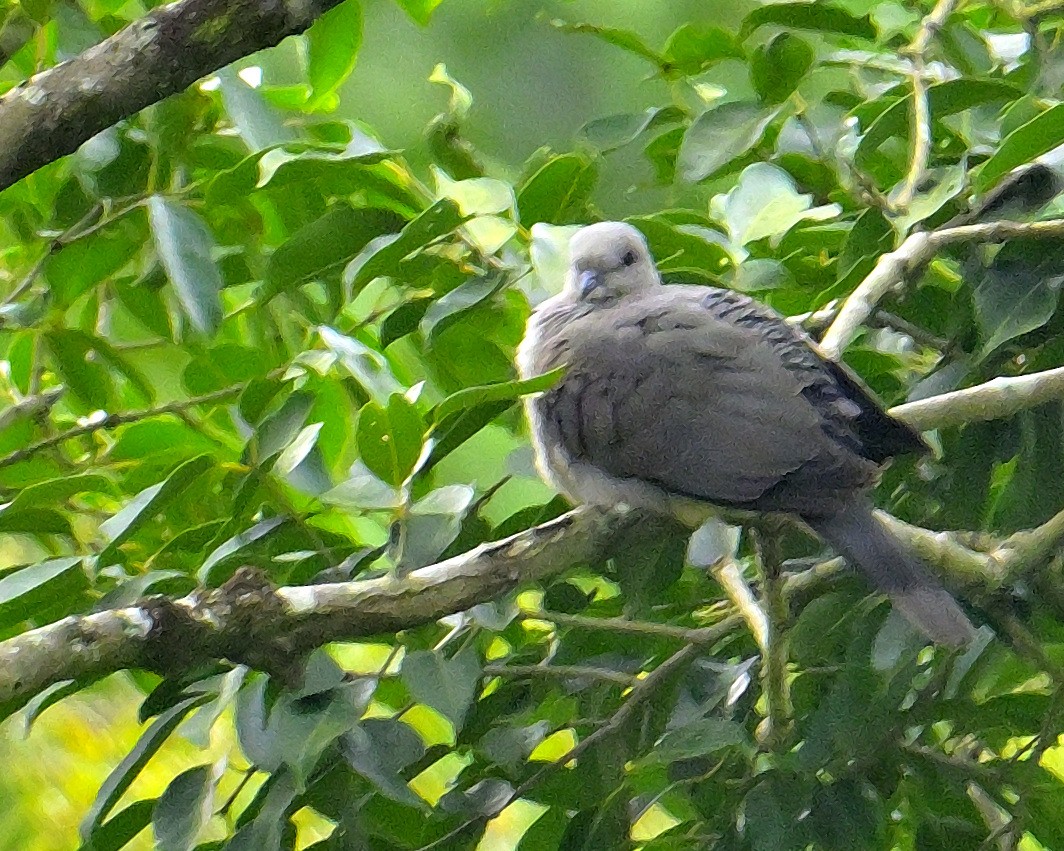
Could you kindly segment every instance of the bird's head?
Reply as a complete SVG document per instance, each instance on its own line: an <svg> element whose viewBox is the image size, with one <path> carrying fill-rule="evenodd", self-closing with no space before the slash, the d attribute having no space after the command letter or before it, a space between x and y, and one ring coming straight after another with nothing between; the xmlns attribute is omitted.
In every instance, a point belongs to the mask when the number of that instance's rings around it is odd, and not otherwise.
<svg viewBox="0 0 1064 851"><path fill-rule="evenodd" d="M660 284L660 278L644 237L636 228L621 222L604 222L581 228L570 240L570 265L566 282L566 291L575 299L592 302L602 302L642 291Z"/></svg>

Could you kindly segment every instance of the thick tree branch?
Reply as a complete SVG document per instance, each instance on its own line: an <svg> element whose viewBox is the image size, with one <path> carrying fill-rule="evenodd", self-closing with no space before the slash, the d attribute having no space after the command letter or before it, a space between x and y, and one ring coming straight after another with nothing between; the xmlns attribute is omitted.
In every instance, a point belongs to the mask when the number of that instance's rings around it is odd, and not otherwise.
<svg viewBox="0 0 1064 851"><path fill-rule="evenodd" d="M620 534L645 519L641 514L621 508L608 511L583 506L547 523L398 578L393 576L354 582L274 588L252 571L243 571L223 587L176 600L153 598L134 606L68 618L0 642L0 711L20 706L47 687L65 681L87 682L120 670L142 668L175 676L208 660L227 659L266 670L294 683L304 654L327 643L395 632L460 612L511 591L524 582L541 580L576 565L607 558ZM1041 526L977 549L969 548L956 533L931 532L882 515L896 533L954 584L990 591L1023 572L1040 568L1064 540L1064 511ZM617 619L592 619L542 613L561 625L615 629L674 637L694 646L714 641L735 626L736 616L704 629L658 628ZM797 586L791 577L784 586L787 593Z"/></svg>
<svg viewBox="0 0 1064 851"><path fill-rule="evenodd" d="M119 32L71 60L39 74L0 97L0 191L51 161L70 153L95 134L151 104L183 90L202 77L242 57L276 44L287 36L304 31L319 15L338 4L339 0L184 0L157 8Z"/></svg>
<svg viewBox="0 0 1064 851"><path fill-rule="evenodd" d="M224 658L262 668L291 681L298 673L299 662L307 652L329 642L394 632L465 610L510 591L522 583L542 579L577 564L596 561L608 555L612 539L641 518L636 512L578 509L555 520L412 573L401 579L391 576L361 581L274 589L251 571L242 571L222 588L176 600L153 598L135 606L72 617L0 642L0 707L18 706L50 685L67 680L88 681L119 670L141 668L174 674L208 660Z"/></svg>

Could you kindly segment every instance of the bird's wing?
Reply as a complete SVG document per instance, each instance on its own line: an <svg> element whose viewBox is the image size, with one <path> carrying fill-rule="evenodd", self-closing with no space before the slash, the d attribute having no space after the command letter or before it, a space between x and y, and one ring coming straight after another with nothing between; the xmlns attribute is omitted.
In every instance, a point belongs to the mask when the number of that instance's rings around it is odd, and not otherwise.
<svg viewBox="0 0 1064 851"><path fill-rule="evenodd" d="M823 511L873 481L876 466L861 453L861 438L849 425L864 409L834 385L818 357L799 336L797 347L776 341L753 325L706 304L716 290L682 286L659 288L647 296L627 298L614 307L588 313L566 326L569 367L562 381L543 398L543 413L549 417L568 457L588 462L616 477L641 479L671 492L720 503L806 514Z"/></svg>
<svg viewBox="0 0 1064 851"><path fill-rule="evenodd" d="M745 328L770 343L779 354L785 366L798 374L805 387L803 393L826 418L836 424L839 430L838 437L869 460L879 463L897 455L926 452L928 448L920 434L907 424L888 415L866 387L846 366L824 357L814 349L806 335L766 306L734 291L703 287L702 305L715 316Z"/></svg>

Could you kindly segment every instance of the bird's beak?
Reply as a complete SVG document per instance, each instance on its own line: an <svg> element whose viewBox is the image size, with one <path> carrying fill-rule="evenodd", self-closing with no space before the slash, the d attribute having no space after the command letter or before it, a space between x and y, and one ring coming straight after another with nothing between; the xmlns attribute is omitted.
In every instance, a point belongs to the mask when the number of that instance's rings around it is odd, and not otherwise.
<svg viewBox="0 0 1064 851"><path fill-rule="evenodd" d="M601 276L595 271L589 270L580 273L578 277L578 284L581 295L586 296L602 284Z"/></svg>

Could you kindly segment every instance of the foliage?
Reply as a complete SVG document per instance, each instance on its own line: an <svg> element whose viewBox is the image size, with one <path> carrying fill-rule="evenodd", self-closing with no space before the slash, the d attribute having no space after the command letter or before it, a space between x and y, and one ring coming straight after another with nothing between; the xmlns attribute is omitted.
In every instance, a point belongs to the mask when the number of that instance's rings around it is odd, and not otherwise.
<svg viewBox="0 0 1064 851"><path fill-rule="evenodd" d="M241 564L259 567L279 586L344 580L421 567L556 516L566 509L533 471L518 397L545 385L518 384L511 362L531 305L555 287L568 226L599 218L598 179L636 149L674 203L635 215L667 277L747 290L789 314L815 310L848 293L907 232L951 221L1020 166L1064 143L1062 9L974 1L951 13L923 56L910 56L922 19L899 1L755 5L737 28L692 20L656 47L632 31L557 20L568 39L599 39L644 61L671 97L645 113L591 116L569 150L540 149L517 173L487 165L463 133L470 94L441 67L433 78L451 87L452 103L426 130L423 171L359 123L331 116L361 43L359 2L346 0L305 35L304 85L253 87L229 70L101 134L79 150L0 194L1 390L13 409L0 417L0 638L74 614L224 583ZM986 639L959 658L928 650L848 577L793 597L789 633L793 741L782 747L764 739L759 648L744 630L732 631L692 661L661 668L682 643L667 628L719 624L731 608L704 559L683 559L683 539L633 541L605 564L575 564L561 579L441 622L314 654L299 692L227 663L172 679L136 672L145 732L108 777L82 823L84 848L118 848L146 829L163 848L293 848L299 814L317 813L335 827L316 849L474 847L499 809L516 801L486 830L520 848L771 849L890 847L944 849L1023 840L1028 848L1064 848L1060 751L1060 601L1056 569L1028 577L1006 614L1030 641ZM1058 293L1064 260L1056 243L1019 241L1004 247L954 249L934 263L847 352L847 360L888 403L1064 363ZM1064 508L1060 404L937 434L934 460L895 463L878 493L884 506L917 525L1001 534L1034 526ZM132 5L35 3L7 12L1 81L14 83L124 25ZM202 742L233 717L251 794L229 794L236 769L206 755L148 800L125 794L150 759L175 735ZM912 75L925 75L931 147L920 163ZM30 719L90 682L70 681L21 709ZM429 26L436 1L400 0L413 19ZM601 737L568 766L544 768L593 734ZM639 636L608 627L615 615L651 624ZM753 582L755 554L745 541L736 554ZM795 536L787 555L812 556L811 543ZM640 691L638 676L658 670L653 690Z"/></svg>

